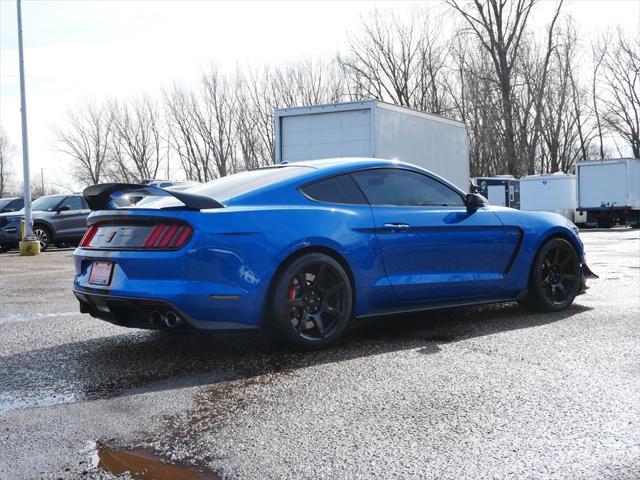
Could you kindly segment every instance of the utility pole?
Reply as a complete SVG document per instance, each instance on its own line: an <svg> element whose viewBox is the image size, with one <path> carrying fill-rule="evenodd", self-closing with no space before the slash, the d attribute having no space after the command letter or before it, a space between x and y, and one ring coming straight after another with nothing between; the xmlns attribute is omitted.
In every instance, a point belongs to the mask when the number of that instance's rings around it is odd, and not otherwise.
<svg viewBox="0 0 640 480"><path fill-rule="evenodd" d="M19 55L19 62L21 105L22 141L23 165L24 204L25 228L25 232L24 241L20 242L20 255L37 255L40 251L38 241L33 239L31 201L31 192L28 149L27 116L24 65L24 52L22 32L22 23L21 0L17 0L17 6L18 37Z"/></svg>
<svg viewBox="0 0 640 480"><path fill-rule="evenodd" d="M42 167L41 170L41 191L43 196L46 195L44 184L44 172L43 174L44 169Z"/></svg>

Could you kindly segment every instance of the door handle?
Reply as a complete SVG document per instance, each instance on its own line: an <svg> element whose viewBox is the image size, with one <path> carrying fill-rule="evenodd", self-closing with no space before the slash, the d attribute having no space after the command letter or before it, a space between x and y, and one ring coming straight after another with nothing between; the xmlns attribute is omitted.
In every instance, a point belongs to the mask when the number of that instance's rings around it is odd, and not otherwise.
<svg viewBox="0 0 640 480"><path fill-rule="evenodd" d="M398 231L402 231L406 230L410 228L410 225L405 223L386 223L382 226L385 230Z"/></svg>

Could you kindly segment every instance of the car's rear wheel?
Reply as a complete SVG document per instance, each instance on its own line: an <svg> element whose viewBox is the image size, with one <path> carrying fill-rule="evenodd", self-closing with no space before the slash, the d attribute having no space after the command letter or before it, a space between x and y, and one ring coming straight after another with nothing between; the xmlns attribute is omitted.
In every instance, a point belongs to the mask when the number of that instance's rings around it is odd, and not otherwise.
<svg viewBox="0 0 640 480"><path fill-rule="evenodd" d="M571 243L561 238L554 238L544 244L537 253L532 266L527 298L524 304L532 308L549 311L562 311L572 304L580 288L580 262L577 252Z"/></svg>
<svg viewBox="0 0 640 480"><path fill-rule="evenodd" d="M40 251L45 251L49 247L51 240L51 232L46 226L37 224L34 227L33 232L35 239L39 241L40 245Z"/></svg>
<svg viewBox="0 0 640 480"><path fill-rule="evenodd" d="M353 304L353 294L349 277L339 262L327 255L320 253L310 253L302 256L288 263L281 271L276 279L272 290L268 312L267 325L278 340L294 348L310 350L325 348L333 343L342 335L351 317Z"/></svg>

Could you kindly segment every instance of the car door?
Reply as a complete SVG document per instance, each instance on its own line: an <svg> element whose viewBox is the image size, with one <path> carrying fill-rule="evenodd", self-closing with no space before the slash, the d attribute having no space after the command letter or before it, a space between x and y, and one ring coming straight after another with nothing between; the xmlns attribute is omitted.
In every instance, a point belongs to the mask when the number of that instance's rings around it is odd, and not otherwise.
<svg viewBox="0 0 640 480"><path fill-rule="evenodd" d="M83 198L79 196L67 196L60 204L58 208L59 210L57 214L53 219L56 230L56 237L69 239L72 238L81 238L86 228L86 218L89 212L86 206L83 202ZM66 206L67 210L61 209Z"/></svg>
<svg viewBox="0 0 640 480"><path fill-rule="evenodd" d="M396 168L380 168L351 173L372 206L377 235L386 272L400 302L404 304L421 304L496 295L501 290L504 270L508 262L507 253L504 248L505 231L498 217L488 209L467 210L462 194L435 178L412 170Z"/></svg>

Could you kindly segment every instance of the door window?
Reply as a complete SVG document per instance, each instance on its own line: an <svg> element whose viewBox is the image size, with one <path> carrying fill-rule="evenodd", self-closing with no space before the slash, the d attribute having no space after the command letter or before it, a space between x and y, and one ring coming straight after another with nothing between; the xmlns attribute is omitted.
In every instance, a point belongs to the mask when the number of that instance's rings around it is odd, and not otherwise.
<svg viewBox="0 0 640 480"><path fill-rule="evenodd" d="M66 205L70 207L68 208L73 211L74 210L82 210L83 208L82 201L81 197L73 196L75 197L67 197L62 204L62 205Z"/></svg>
<svg viewBox="0 0 640 480"><path fill-rule="evenodd" d="M315 182L302 188L302 192L312 199L317 201L344 204L366 204L367 202L362 193L352 178L348 175L342 175Z"/></svg>
<svg viewBox="0 0 640 480"><path fill-rule="evenodd" d="M464 206L463 198L459 193L446 185L426 175L407 170L395 169L374 169L353 173L353 177L366 196L369 202L373 205L406 206Z"/></svg>

